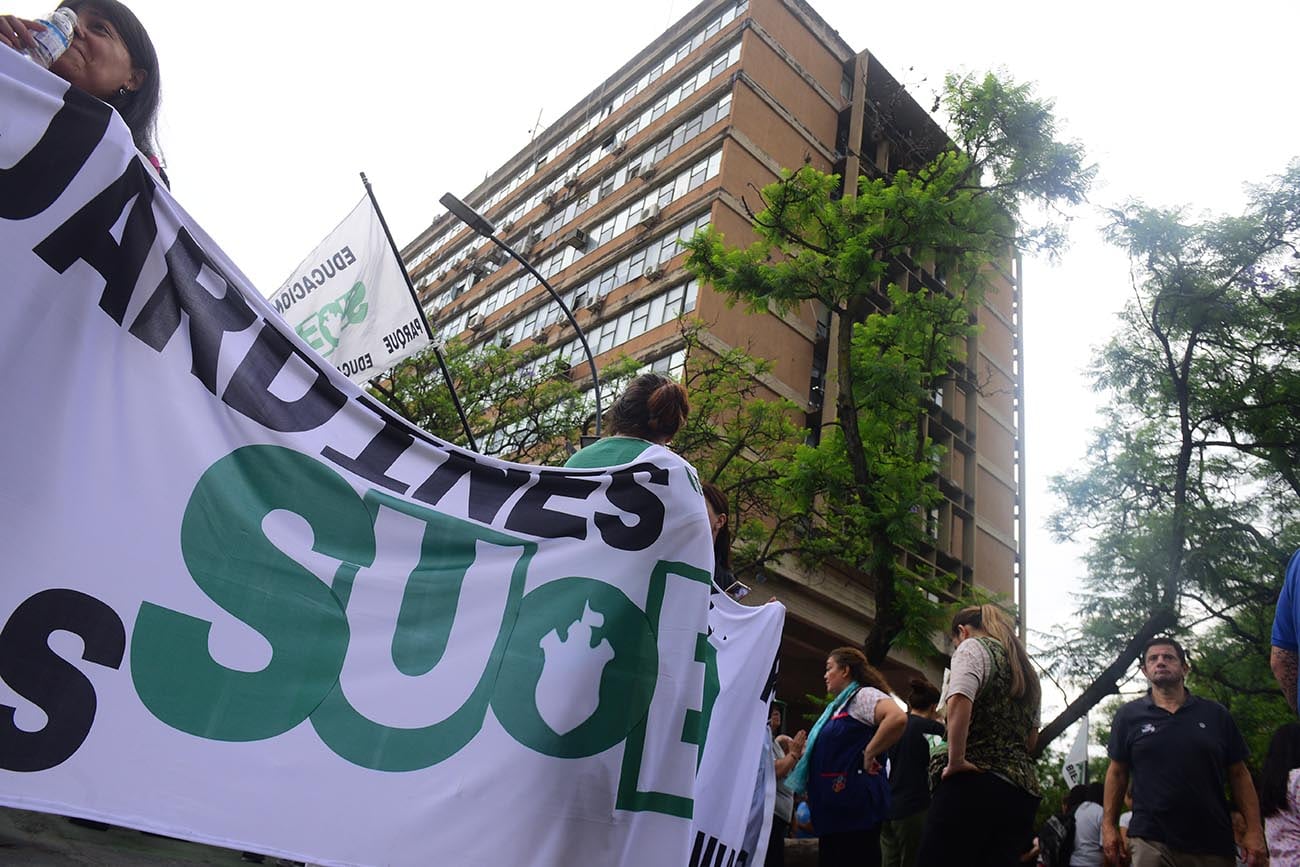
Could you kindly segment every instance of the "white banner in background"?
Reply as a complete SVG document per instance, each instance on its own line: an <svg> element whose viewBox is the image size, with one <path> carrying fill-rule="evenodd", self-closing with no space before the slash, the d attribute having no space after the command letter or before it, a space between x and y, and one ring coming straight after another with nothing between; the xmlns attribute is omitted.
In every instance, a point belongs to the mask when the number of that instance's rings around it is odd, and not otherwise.
<svg viewBox="0 0 1300 867"><path fill-rule="evenodd" d="M1062 766L1062 775L1066 785L1072 788L1085 782L1087 762L1088 758L1087 751L1089 732L1089 720L1086 713L1076 733L1075 738Z"/></svg>
<svg viewBox="0 0 1300 867"><path fill-rule="evenodd" d="M575 471L514 465L459 450L389 417L284 322L145 167L124 124L109 109L0 45L0 396L0 804L101 820L209 843L331 865L690 865L698 830L730 851L745 847L735 819L757 776L756 738L782 613L778 607L709 609L711 541L694 471L671 451L655 446L629 466Z"/></svg>
<svg viewBox="0 0 1300 867"><path fill-rule="evenodd" d="M402 263L394 253L370 198L366 196L325 240L296 267L291 278L267 298L274 308L305 342L355 383L362 384L430 344L421 312L410 291Z"/></svg>

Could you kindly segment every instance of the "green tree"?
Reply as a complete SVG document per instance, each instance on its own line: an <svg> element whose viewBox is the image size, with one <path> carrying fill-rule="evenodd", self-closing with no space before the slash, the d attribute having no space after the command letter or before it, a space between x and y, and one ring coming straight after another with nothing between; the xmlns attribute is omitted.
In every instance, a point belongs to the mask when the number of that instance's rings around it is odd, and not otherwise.
<svg viewBox="0 0 1300 867"><path fill-rule="evenodd" d="M579 435L590 432L594 411L584 367L574 369L562 358L550 358L554 350L543 343L508 347L489 341L473 346L454 340L443 349L447 365L476 442L483 453L525 463L544 464L562 463L577 446ZM404 417L438 437L467 446L464 430L432 348L403 361L386 379L371 386L377 397ZM602 370L602 390L606 403L638 365L625 357Z"/></svg>
<svg viewBox="0 0 1300 867"><path fill-rule="evenodd" d="M701 322L685 318L679 321L680 340L688 355L683 379L692 409L684 428L675 437L673 447L696 467L703 479L718 484L728 496L732 526L736 528L738 566L748 570L762 564L790 518L782 513L777 488L782 474L805 433L795 421L799 411L793 402L767 395L761 382L770 372L772 363L754 357L743 348L710 348ZM480 451L523 463L561 464L593 428L594 408L584 365L571 370L565 361L547 357L554 351L544 343L506 348L490 341L475 347L452 341L443 354ZM419 426L443 439L465 444L463 428L432 349L407 359L386 379L372 386L379 399ZM601 369L603 401L607 409L642 364L624 356Z"/></svg>
<svg viewBox="0 0 1300 867"><path fill-rule="evenodd" d="M1270 693L1267 659L1272 606L1287 557L1300 541L1296 529L1300 436L1292 417L1300 402L1300 280L1295 261L1300 234L1300 164L1252 192L1243 215L1192 218L1180 210L1161 210L1134 203L1114 212L1109 237L1130 254L1134 298L1121 316L1119 331L1104 348L1093 369L1094 386L1106 395L1108 410L1082 470L1054 481L1063 503L1053 522L1059 537L1089 540L1080 631L1057 650L1072 674L1092 681L1042 735L1046 743L1107 694L1114 693L1147 639L1167 630L1185 633L1203 661L1197 678L1234 708L1264 702L1248 712L1262 720L1275 720L1280 694Z"/></svg>
<svg viewBox="0 0 1300 867"><path fill-rule="evenodd" d="M773 363L750 354L750 347L710 347L705 324L697 320L682 320L681 333L688 357L683 381L692 409L686 423L674 438L672 446L696 468L702 480L716 484L727 495L732 541L733 570L740 579L751 575L769 561L790 552L783 544L793 537L799 514L791 509L782 489L789 467L805 435L800 408L790 400L773 396L764 385Z"/></svg>
<svg viewBox="0 0 1300 867"><path fill-rule="evenodd" d="M950 376L969 388L979 387L964 362L964 349L993 264L1008 259L1016 245L1051 250L1061 243L1061 233L1050 220L1030 225L1028 209L1081 201L1091 178L1078 145L1057 140L1050 103L1035 97L1031 87L989 76L948 77L943 99L951 124L951 141L936 142L923 162L882 177L861 177L841 191L841 179L806 166L762 190L762 209L752 220L759 240L748 249L728 249L722 235L711 229L690 241L689 267L719 290L758 309L792 309L811 300L834 314L835 419L816 444L798 450L781 486L798 538L791 543L808 562L838 562L870 577L877 611L863 645L870 661L878 664L896 642L929 654L939 611L930 595L950 592L950 577L909 571L898 554L924 543L926 514L940 496L935 468L940 453L929 433L935 386Z"/></svg>

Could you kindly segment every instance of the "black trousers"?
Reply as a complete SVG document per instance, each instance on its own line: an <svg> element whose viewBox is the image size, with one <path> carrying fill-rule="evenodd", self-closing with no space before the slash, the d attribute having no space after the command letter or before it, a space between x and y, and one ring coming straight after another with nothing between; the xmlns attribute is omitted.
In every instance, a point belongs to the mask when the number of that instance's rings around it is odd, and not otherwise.
<svg viewBox="0 0 1300 867"><path fill-rule="evenodd" d="M869 830L820 835L818 863L819 867L878 867L881 863L880 837L881 824Z"/></svg>
<svg viewBox="0 0 1300 867"><path fill-rule="evenodd" d="M962 773L941 781L933 794L917 858L917 865L940 865L959 864L965 867L1019 867L1019 857L1032 848L1033 824L1039 798L990 773Z"/></svg>
<svg viewBox="0 0 1300 867"><path fill-rule="evenodd" d="M772 824L765 861L763 867L784 867L784 841L790 824L786 821L773 816Z"/></svg>

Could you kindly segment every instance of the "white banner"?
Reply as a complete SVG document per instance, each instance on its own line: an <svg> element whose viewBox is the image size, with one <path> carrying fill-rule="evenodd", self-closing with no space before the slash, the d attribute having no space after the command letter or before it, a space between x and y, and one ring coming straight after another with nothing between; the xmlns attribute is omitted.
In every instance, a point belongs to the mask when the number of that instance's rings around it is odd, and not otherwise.
<svg viewBox="0 0 1300 867"><path fill-rule="evenodd" d="M1085 782L1086 773L1089 726L1088 716L1085 714L1080 724L1071 747L1062 767L1062 776L1067 786L1072 788Z"/></svg>
<svg viewBox="0 0 1300 867"><path fill-rule="evenodd" d="M732 788L751 792L758 765L741 754L748 719L765 714L763 695L782 612L775 606L714 613L718 645L707 640L711 541L693 470L672 452L656 446L629 467L571 471L513 465L459 450L388 416L289 328L145 167L121 121L105 106L0 46L0 251L4 288L0 330L0 708L0 802L329 865L687 865L694 845L697 767L710 769L708 835L734 847ZM741 756L735 766L713 757L714 748Z"/></svg>
<svg viewBox="0 0 1300 867"><path fill-rule="evenodd" d="M422 314L409 288L403 266L391 246L370 198L366 196L325 240L295 268L291 277L268 298L274 308L308 345L355 383L363 384L431 343Z"/></svg>
<svg viewBox="0 0 1300 867"><path fill-rule="evenodd" d="M775 604L752 607L742 605L722 592L711 596L707 641L717 655L718 684L705 680L706 698L711 689L718 689L708 724L708 746L701 759L695 801L696 834L692 846L691 867L719 864L762 864L774 809L775 777L770 756L769 708L775 677L776 655L784 623L785 607ZM737 768L751 768L748 778L737 776Z"/></svg>

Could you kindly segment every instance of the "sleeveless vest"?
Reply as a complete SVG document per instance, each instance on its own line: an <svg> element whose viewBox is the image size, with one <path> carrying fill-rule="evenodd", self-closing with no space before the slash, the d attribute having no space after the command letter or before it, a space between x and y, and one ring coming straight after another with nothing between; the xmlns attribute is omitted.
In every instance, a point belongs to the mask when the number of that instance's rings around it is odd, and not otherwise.
<svg viewBox="0 0 1300 867"><path fill-rule="evenodd" d="M868 774L863 768L863 752L876 731L876 727L867 725L851 717L847 710L853 699L852 695L834 716L825 723L814 742L807 785L808 802L815 831L819 835L868 830L880 824L888 817L891 800L890 786L884 768L877 774Z"/></svg>
<svg viewBox="0 0 1300 867"><path fill-rule="evenodd" d="M981 636L975 639L989 652L992 662L989 676L973 705L965 757L972 763L1003 778L1032 795L1041 794L1033 762L1029 755L1026 743L1033 728L1036 711L1011 696L1011 671L1007 650L996 639Z"/></svg>

